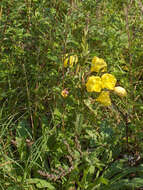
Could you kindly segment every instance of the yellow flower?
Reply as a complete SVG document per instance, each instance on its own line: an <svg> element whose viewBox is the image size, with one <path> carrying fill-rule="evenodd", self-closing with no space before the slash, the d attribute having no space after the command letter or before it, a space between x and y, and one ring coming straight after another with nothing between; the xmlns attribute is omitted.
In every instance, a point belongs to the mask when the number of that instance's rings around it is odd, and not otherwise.
<svg viewBox="0 0 143 190"><path fill-rule="evenodd" d="M109 94L109 92L107 91L102 91L99 96L96 100L97 101L101 103L106 106L110 106L111 104L111 100Z"/></svg>
<svg viewBox="0 0 143 190"><path fill-rule="evenodd" d="M91 76L90 78L89 76L87 83L86 82L87 91L90 92L100 92L102 87L102 85L101 78L97 76Z"/></svg>
<svg viewBox="0 0 143 190"><path fill-rule="evenodd" d="M99 72L99 71L103 72L107 71L107 65L105 61L101 58L99 58L95 56L94 58L93 56L91 67L91 72Z"/></svg>
<svg viewBox="0 0 143 190"><path fill-rule="evenodd" d="M68 55L67 53L64 58L64 67L67 67L69 58L67 57Z"/></svg>
<svg viewBox="0 0 143 190"><path fill-rule="evenodd" d="M70 67L73 67L73 64L76 64L78 62L78 58L77 55L74 55L67 57L68 55L67 53L65 57L66 57L64 60L64 67L66 68L68 65L68 63Z"/></svg>
<svg viewBox="0 0 143 190"><path fill-rule="evenodd" d="M61 92L61 94L65 99L68 95L70 93L65 89Z"/></svg>
<svg viewBox="0 0 143 190"><path fill-rule="evenodd" d="M127 92L126 91L123 87L118 86L114 88L114 93L121 97L123 97L127 96Z"/></svg>
<svg viewBox="0 0 143 190"><path fill-rule="evenodd" d="M102 75L101 79L102 81L102 88L106 88L110 90L114 90L115 84L116 86L116 81L117 81L115 77L111 74L105 73L107 74Z"/></svg>

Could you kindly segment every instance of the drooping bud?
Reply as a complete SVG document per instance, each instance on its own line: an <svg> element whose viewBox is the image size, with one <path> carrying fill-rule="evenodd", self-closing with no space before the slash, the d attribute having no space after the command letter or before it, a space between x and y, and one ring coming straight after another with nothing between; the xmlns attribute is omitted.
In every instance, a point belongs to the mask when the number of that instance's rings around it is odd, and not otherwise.
<svg viewBox="0 0 143 190"><path fill-rule="evenodd" d="M114 88L114 93L121 97L126 97L127 96L127 92L126 91L123 87L118 86Z"/></svg>

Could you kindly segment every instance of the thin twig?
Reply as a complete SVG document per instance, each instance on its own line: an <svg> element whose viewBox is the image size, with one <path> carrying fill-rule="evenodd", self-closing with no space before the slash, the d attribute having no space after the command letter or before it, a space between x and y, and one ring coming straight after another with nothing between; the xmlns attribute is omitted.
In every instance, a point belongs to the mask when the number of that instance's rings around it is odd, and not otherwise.
<svg viewBox="0 0 143 190"><path fill-rule="evenodd" d="M2 167L9 164L14 163L11 161L7 161L7 162L0 164L0 167Z"/></svg>
<svg viewBox="0 0 143 190"><path fill-rule="evenodd" d="M25 66L23 63L23 69L25 77L26 88L27 94L28 104L30 115L31 122L32 130L33 136L34 134L34 123L32 114L32 110L30 104L30 93L28 85L27 75L26 72Z"/></svg>

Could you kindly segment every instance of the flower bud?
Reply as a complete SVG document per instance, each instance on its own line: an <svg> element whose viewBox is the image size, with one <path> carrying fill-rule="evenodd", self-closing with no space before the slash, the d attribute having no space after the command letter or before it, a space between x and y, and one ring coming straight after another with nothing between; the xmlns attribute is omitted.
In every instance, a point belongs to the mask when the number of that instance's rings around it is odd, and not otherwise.
<svg viewBox="0 0 143 190"><path fill-rule="evenodd" d="M123 97L127 96L127 92L126 91L123 87L118 86L114 88L114 93L121 97Z"/></svg>
<svg viewBox="0 0 143 190"><path fill-rule="evenodd" d="M70 93L65 89L61 92L61 94L65 99L68 95Z"/></svg>

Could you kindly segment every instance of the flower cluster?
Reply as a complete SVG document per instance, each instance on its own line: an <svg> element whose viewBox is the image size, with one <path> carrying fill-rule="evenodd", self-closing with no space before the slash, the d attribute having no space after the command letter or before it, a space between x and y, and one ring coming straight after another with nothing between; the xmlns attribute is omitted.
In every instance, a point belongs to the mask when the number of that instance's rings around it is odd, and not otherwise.
<svg viewBox="0 0 143 190"><path fill-rule="evenodd" d="M101 92L99 96L96 100L97 101L101 103L106 106L107 106L111 105L110 92L109 90L115 91L113 92L121 97L123 97L127 95L127 93L125 89L121 87L115 87L117 81L114 75L107 73L106 73L101 76L102 77L98 76L94 76L94 75L89 77L87 81L86 86L88 92ZM102 72L106 72L107 70L107 66L106 62L102 59L95 56L92 60L91 68L91 72L98 72L96 73ZM106 88L109 91L105 91ZM101 90L104 89L103 91Z"/></svg>

